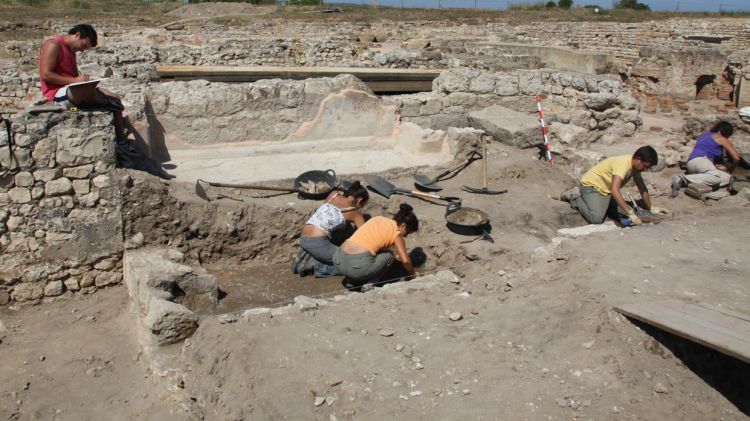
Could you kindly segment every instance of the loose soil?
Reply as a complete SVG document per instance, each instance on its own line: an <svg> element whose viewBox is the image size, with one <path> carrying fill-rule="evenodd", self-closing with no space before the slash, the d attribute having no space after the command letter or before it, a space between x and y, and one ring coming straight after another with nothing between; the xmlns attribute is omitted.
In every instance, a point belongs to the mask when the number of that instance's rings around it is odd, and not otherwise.
<svg viewBox="0 0 750 421"><path fill-rule="evenodd" d="M181 382L154 369L152 355L143 353L141 333L123 286L111 287L92 296L71 294L37 306L0 307L0 415L6 420L245 419L624 419L749 420L748 365L622 317L612 307L628 303L667 299L705 302L743 313L750 307L750 231L743 226L750 216L747 197L740 195L705 204L686 197L666 198L674 168L644 175L657 205L671 208L674 217L659 224L609 231L558 243L557 229L584 225L577 213L554 197L574 184L574 163L560 159L551 167L535 159L535 152L491 144L489 189L510 189L500 197L462 193L460 185L480 186L481 164L476 162L454 179L441 181L445 194L460 193L466 206L484 210L491 218L493 243L455 234L446 228L443 204L396 196L390 200L374 195L365 210L373 215L392 214L401 200L413 205L420 219L420 231L406 240L409 248L422 250L426 262L418 270L429 275L448 268L459 276L458 284L441 277L402 282L366 293L342 293L339 279L300 278L288 272L288 261L297 250L292 234L319 203L287 196L264 199L240 197L246 204L262 203L262 238L238 245L209 234L226 228L239 202L227 198L205 205L193 196L193 185L172 182L167 188L145 192L141 207L167 207L166 193L185 199L177 209L215 216L214 224L198 225L195 232L211 241L208 253L188 257L217 275L226 294L217 307L196 307L204 316L196 334L183 345L156 350L157 355L183 374ZM211 315L285 303L298 294L326 297L341 294L316 310L234 320ZM637 144L660 144L664 134L642 131L629 143L595 146L598 153L631 153ZM409 169L383 174L398 187L411 187L414 173L437 174L441 169ZM409 12L364 10L356 19L383 18L419 19ZM345 19L300 12L289 18ZM669 128L672 121L645 118L648 124ZM529 15L510 13L508 19L529 19ZM162 240L176 247L182 236ZM2 6L0 16L16 13ZM174 20L160 15L149 22ZM175 216L162 215L166 226ZM23 12L19 22L34 14Z"/></svg>

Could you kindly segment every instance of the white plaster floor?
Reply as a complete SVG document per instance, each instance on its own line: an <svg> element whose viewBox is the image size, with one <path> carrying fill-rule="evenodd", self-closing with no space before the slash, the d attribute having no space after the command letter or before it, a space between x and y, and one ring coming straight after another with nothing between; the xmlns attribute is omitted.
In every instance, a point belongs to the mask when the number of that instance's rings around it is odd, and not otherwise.
<svg viewBox="0 0 750 421"><path fill-rule="evenodd" d="M436 165L450 161L441 153L414 155L393 147L394 141L390 139L379 139L375 141L370 137L355 137L324 140L271 143L216 144L208 146L173 146L169 148L170 161L165 163L165 170L178 181L190 182L200 179L208 181L228 183L257 183L272 180L293 179L305 171L333 169L339 175L383 172L391 169L415 166Z"/></svg>

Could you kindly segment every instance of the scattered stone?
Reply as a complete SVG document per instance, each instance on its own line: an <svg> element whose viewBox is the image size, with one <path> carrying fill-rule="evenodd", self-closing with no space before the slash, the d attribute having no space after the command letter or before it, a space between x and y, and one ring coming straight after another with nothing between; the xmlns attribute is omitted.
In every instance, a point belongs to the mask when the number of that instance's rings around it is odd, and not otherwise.
<svg viewBox="0 0 750 421"><path fill-rule="evenodd" d="M463 317L461 313L459 312L452 312L451 314L450 312L449 319L452 321L458 321L462 319Z"/></svg>
<svg viewBox="0 0 750 421"><path fill-rule="evenodd" d="M335 379L330 380L329 379L328 386L333 387L337 386L343 383L343 379L339 378L337 378Z"/></svg>
<svg viewBox="0 0 750 421"><path fill-rule="evenodd" d="M393 329L389 328L383 328L378 330L379 335L386 337L390 337L394 335L395 333Z"/></svg>
<svg viewBox="0 0 750 421"><path fill-rule="evenodd" d="M441 270L435 274L436 277L442 281L448 282L450 283L457 284L461 283L459 278L456 274L449 270Z"/></svg>
<svg viewBox="0 0 750 421"><path fill-rule="evenodd" d="M664 394L668 393L668 389L663 385L662 384L657 382L654 388L654 391L657 393Z"/></svg>
<svg viewBox="0 0 750 421"><path fill-rule="evenodd" d="M305 312L317 309L318 307L316 300L306 296L301 295L295 297L294 300L295 305L300 312Z"/></svg>
<svg viewBox="0 0 750 421"><path fill-rule="evenodd" d="M342 411L342 416L347 417L352 417L356 414L356 410L352 409L348 410L346 410Z"/></svg>
<svg viewBox="0 0 750 421"><path fill-rule="evenodd" d="M504 270L499 270L497 273L497 275L501 277L506 275L506 271Z"/></svg>
<svg viewBox="0 0 750 421"><path fill-rule="evenodd" d="M637 294L636 295L641 293L641 292L638 288L634 288L632 291L633 294Z"/></svg>
<svg viewBox="0 0 750 421"><path fill-rule="evenodd" d="M324 404L326 400L326 398L322 396L315 396L314 403L315 406L318 407Z"/></svg>
<svg viewBox="0 0 750 421"><path fill-rule="evenodd" d="M138 248L143 246L145 242L145 238L143 234L140 232L138 232L125 242L125 248L130 249Z"/></svg>
<svg viewBox="0 0 750 421"><path fill-rule="evenodd" d="M40 361L44 362L46 360L46 356L42 355L39 358Z"/></svg>
<svg viewBox="0 0 750 421"><path fill-rule="evenodd" d="M218 317L219 322L222 324L228 324L235 323L239 320L238 319L235 315L231 314L223 314Z"/></svg>
<svg viewBox="0 0 750 421"><path fill-rule="evenodd" d="M261 308L254 308L246 310L243 312L242 317L248 319L257 316L271 316L272 312L272 308L259 307Z"/></svg>
<svg viewBox="0 0 750 421"><path fill-rule="evenodd" d="M396 351L399 352L403 351L405 347L403 344L397 344L395 348Z"/></svg>
<svg viewBox="0 0 750 421"><path fill-rule="evenodd" d="M586 349L591 349L594 345L596 342L596 340L591 340L593 341L586 342L581 345Z"/></svg>

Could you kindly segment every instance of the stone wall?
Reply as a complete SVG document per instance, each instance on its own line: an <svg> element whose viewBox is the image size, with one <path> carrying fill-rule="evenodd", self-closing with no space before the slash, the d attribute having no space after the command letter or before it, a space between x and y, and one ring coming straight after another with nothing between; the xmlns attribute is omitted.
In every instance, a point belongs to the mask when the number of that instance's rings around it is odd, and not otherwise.
<svg viewBox="0 0 750 421"><path fill-rule="evenodd" d="M469 69L455 69L442 73L434 82L432 92L394 97L399 103L399 112L403 120L434 129L445 129L450 126L467 127L475 125L469 113L495 106L500 106L535 120L537 115L535 96L538 92L544 96L543 105L546 121L550 126L550 132L561 145L582 146L595 141L612 142L624 137L632 136L640 124L638 101L624 89L618 77L605 75L591 75L551 70L517 71L500 73L487 73ZM477 127L494 135L487 127ZM514 146L528 147L533 145L526 144ZM537 132L541 130L535 122Z"/></svg>
<svg viewBox="0 0 750 421"><path fill-rule="evenodd" d="M147 121L150 128L145 138L152 147L152 154L159 156L155 146L164 142L158 136L169 136L173 139L190 144L204 144L253 140L262 141L277 141L285 139L303 123L314 118L322 101L331 94L347 89L370 92L365 84L351 75L340 75L334 78L322 78L303 80L263 80L252 83L231 84L198 80L187 82L170 82L153 85L146 93Z"/></svg>
<svg viewBox="0 0 750 421"><path fill-rule="evenodd" d="M0 305L10 300L26 301L58 296L66 292L90 292L100 287L121 282L119 266L122 252L122 236L119 185L129 181L116 178L115 165L114 133L111 115L106 113L65 113L23 114L12 119L12 136L9 140L4 128L0 133Z"/></svg>
<svg viewBox="0 0 750 421"><path fill-rule="evenodd" d="M334 66L444 68L471 66L490 70L539 67L540 61L548 67L568 68L582 72L589 63L576 63L576 53L614 57L616 70L626 74L642 56L641 47L662 48L678 51L688 48L711 48L724 55L745 49L750 41L750 27L744 19L671 19L659 21L627 23L613 22L537 22L527 25L513 25L503 22L482 23L471 25L454 22L426 23L422 22L340 22L334 25L322 22L253 22L241 27L225 27L208 22L195 22L176 30L153 28L130 30L114 25L103 25L97 28L103 34L99 48L80 54L79 62L83 71L116 79L130 79L146 86L156 65ZM40 41L8 41L4 45L7 55L17 58L17 63L0 71L0 104L28 104L39 92L35 67ZM507 52L509 42L545 47L544 52ZM50 33L66 31L68 26L49 28ZM547 47L564 47L573 52L568 54ZM669 85L668 74L660 79ZM677 61L675 65L690 64ZM536 54L546 55L537 59Z"/></svg>

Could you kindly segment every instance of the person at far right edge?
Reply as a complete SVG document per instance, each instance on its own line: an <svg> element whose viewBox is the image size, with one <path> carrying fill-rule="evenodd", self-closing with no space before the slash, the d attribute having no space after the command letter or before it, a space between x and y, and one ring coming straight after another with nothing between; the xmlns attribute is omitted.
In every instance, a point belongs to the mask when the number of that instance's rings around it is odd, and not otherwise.
<svg viewBox="0 0 750 421"><path fill-rule="evenodd" d="M580 180L580 186L563 193L561 199L570 202L571 207L578 210L587 222L591 224L602 224L608 214L614 215L618 214L627 215L634 226L642 223L634 208L623 198L621 189L632 177L641 196L645 209L650 211L654 214L668 214L667 210L652 205L648 190L640 174L658 163L658 156L655 150L650 146L644 146L637 149L633 155L623 155L607 158L588 171Z"/></svg>
<svg viewBox="0 0 750 421"><path fill-rule="evenodd" d="M672 180L672 191L671 195L673 198L677 196L680 188L685 187L692 183L703 183L714 190L731 185L732 179L732 172L740 160L739 154L729 138L735 131L730 123L721 120L711 130L699 136L687 162L687 174L676 174ZM724 150L732 161L726 165L726 172L716 168L715 162L723 157Z"/></svg>

